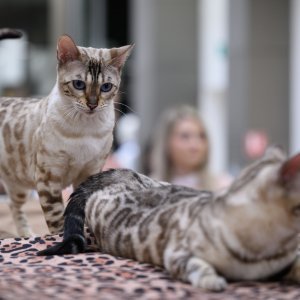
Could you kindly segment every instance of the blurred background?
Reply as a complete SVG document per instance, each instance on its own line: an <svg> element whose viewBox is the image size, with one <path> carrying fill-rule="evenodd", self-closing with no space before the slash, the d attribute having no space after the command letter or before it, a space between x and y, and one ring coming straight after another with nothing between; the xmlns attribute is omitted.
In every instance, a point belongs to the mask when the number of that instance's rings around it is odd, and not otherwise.
<svg viewBox="0 0 300 300"><path fill-rule="evenodd" d="M157 127L156 123L165 109L180 104L188 104L197 108L207 127L211 145L210 165L213 172L228 172L234 174L250 160L261 155L268 144L279 144L292 154L300 149L300 119L297 114L300 110L300 18L300 0L90 0L0 0L0 27L20 28L26 35L20 40L7 40L0 43L0 94L12 96L47 95L55 83L56 73L56 43L58 36L64 33L71 35L78 45L96 47L111 47L135 43L134 51L124 70L121 101L125 104L117 108L125 114L134 111L136 119L131 134L135 135L139 150L136 150L137 168L142 169L141 157Z"/></svg>

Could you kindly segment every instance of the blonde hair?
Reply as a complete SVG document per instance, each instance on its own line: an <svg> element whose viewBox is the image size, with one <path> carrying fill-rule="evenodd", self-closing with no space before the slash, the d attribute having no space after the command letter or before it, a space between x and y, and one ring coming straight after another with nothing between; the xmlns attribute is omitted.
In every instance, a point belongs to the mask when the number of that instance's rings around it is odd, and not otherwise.
<svg viewBox="0 0 300 300"><path fill-rule="evenodd" d="M156 130L153 142L153 146L150 159L151 165L151 176L159 180L166 181L171 181L171 163L169 158L168 149L168 143L169 137L177 122L184 119L188 118L192 118L196 120L201 124L203 128L207 138L208 148L207 154L203 162L199 166L199 183L201 183L201 188L210 190L214 189L215 185L211 175L208 171L209 151L209 140L207 136L207 132L203 122L198 113L193 107L187 106L182 106L168 109L162 116L161 121L156 129Z"/></svg>

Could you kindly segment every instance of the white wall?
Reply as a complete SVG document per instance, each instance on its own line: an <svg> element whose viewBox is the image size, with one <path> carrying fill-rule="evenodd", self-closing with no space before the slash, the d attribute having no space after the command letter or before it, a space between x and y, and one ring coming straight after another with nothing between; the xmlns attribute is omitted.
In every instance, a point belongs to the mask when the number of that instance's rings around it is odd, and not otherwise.
<svg viewBox="0 0 300 300"><path fill-rule="evenodd" d="M291 153L295 153L300 151L300 0L291 0L290 11L290 27L291 31L290 64L290 149Z"/></svg>
<svg viewBox="0 0 300 300"><path fill-rule="evenodd" d="M234 171L245 165L250 160L247 156L244 149L245 137L249 130L263 131L268 137L270 144L279 144L288 150L289 146L289 50L290 46L289 29L290 2L279 0L230 0L229 37L229 92L228 101L229 111L228 120L229 124L230 168Z"/></svg>
<svg viewBox="0 0 300 300"><path fill-rule="evenodd" d="M158 120L162 112L169 107L184 103L195 105L197 104L197 38L196 32L197 4L197 0L132 0L131 5L132 9L131 13L132 15L131 40L135 42L136 46L134 50L132 90L133 100L133 108L142 119L140 135L142 146L146 143L152 135Z"/></svg>
<svg viewBox="0 0 300 300"><path fill-rule="evenodd" d="M228 0L198 0L198 53L199 57L198 62L198 71L200 75L198 82L198 101L201 115L203 118L208 129L211 147L211 160L210 162L212 170L218 172L226 170L228 160L227 153L228 149L227 116L227 99L228 77Z"/></svg>

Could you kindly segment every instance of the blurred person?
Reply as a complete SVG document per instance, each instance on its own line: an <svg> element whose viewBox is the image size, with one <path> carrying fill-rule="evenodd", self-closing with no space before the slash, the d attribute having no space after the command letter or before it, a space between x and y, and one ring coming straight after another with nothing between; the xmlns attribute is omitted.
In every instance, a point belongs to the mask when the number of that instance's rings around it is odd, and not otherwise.
<svg viewBox="0 0 300 300"><path fill-rule="evenodd" d="M229 175L214 176L209 170L208 166L210 150L208 134L203 122L195 108L187 106L182 106L168 110L163 114L160 125L157 129L150 157L150 164L151 176L156 179L198 189L210 190L214 190L226 187L230 184L231 180Z"/></svg>

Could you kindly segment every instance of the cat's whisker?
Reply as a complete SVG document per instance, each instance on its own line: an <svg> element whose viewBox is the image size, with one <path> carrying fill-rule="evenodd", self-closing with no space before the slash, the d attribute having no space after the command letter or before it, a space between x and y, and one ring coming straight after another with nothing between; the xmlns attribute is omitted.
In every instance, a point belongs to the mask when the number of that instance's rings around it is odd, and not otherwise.
<svg viewBox="0 0 300 300"><path fill-rule="evenodd" d="M114 107L114 110L120 113L125 116L127 116L125 115L127 114L122 111Z"/></svg>
<svg viewBox="0 0 300 300"><path fill-rule="evenodd" d="M120 102L114 101L114 103L121 105L122 105L127 108L132 112L136 114L138 113L135 111L129 106L125 104Z"/></svg>
<svg viewBox="0 0 300 300"><path fill-rule="evenodd" d="M74 117L76 113L76 109L74 108L72 109L68 109L70 110L66 112L65 117L65 118L70 120L74 120Z"/></svg>
<svg viewBox="0 0 300 300"><path fill-rule="evenodd" d="M114 107L114 110L120 113L124 116L126 116L126 113L125 113L118 109ZM117 126L120 120L120 117L119 119L115 121L115 126Z"/></svg>
<svg viewBox="0 0 300 300"><path fill-rule="evenodd" d="M63 113L64 121L63 119L64 123L67 119L72 119L70 118L72 111L68 110L69 111L64 111Z"/></svg>
<svg viewBox="0 0 300 300"><path fill-rule="evenodd" d="M99 108L97 111L98 112L103 111L110 106L107 104L106 104L100 107Z"/></svg>
<svg viewBox="0 0 300 300"><path fill-rule="evenodd" d="M63 113L64 118L60 120L59 124L60 123L63 127L64 126L70 122L72 122L72 126L76 132L79 129L78 120L77 114L81 115L80 114L80 112L78 112L77 108L73 106L72 107L65 105L63 106L66 108L67 108Z"/></svg>

